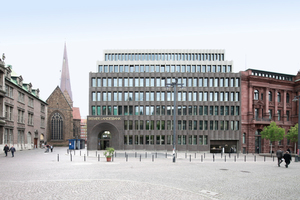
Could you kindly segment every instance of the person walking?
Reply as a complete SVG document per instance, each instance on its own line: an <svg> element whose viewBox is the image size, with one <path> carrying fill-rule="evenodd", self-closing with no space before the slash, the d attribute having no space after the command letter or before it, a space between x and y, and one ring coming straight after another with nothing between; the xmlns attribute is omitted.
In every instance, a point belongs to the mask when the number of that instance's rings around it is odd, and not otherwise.
<svg viewBox="0 0 300 200"><path fill-rule="evenodd" d="M285 164L286 168L288 168L289 163L290 165L291 158L291 154L290 156L289 151L286 151L286 152L283 157L285 160L286 166Z"/></svg>
<svg viewBox="0 0 300 200"><path fill-rule="evenodd" d="M280 148L278 151L277 149L276 155L278 159L278 166L279 168L282 161L283 156L283 152Z"/></svg>
<svg viewBox="0 0 300 200"><path fill-rule="evenodd" d="M5 153L5 157L7 157L7 152L9 151L9 147L6 145L8 144L6 144L3 150Z"/></svg>
<svg viewBox="0 0 300 200"><path fill-rule="evenodd" d="M12 152L12 157L14 157L14 152L17 150L12 146L10 149L11 154Z"/></svg>

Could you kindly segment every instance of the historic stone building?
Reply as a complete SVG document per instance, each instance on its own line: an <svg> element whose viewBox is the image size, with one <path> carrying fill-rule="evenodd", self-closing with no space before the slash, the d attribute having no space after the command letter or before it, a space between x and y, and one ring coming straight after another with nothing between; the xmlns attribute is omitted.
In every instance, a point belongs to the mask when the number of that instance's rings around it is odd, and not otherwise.
<svg viewBox="0 0 300 200"><path fill-rule="evenodd" d="M81 120L79 108L73 106L72 92L71 87L69 71L67 54L66 47L65 43L64 52L62 70L60 88L58 85L48 98L46 102L48 103L48 111L47 115L48 119L47 122L48 126L47 131L47 142L56 146L64 146L68 145L68 139L80 139L81 128L80 125L80 120Z"/></svg>
<svg viewBox="0 0 300 200"><path fill-rule="evenodd" d="M39 148L44 139L46 132L47 124L45 123L47 118L46 114L47 112L47 103L39 98L39 89L34 89L31 83L24 82L23 77L17 74L13 71L12 66L5 67L5 62L0 60L0 82L1 86L0 93L0 148L3 148L4 145L13 146L18 150L24 150L28 149Z"/></svg>
<svg viewBox="0 0 300 200"><path fill-rule="evenodd" d="M242 137L241 144L242 148L242 152L250 152L252 153L257 152L257 146L259 152L265 153L270 152L270 141L261 138L260 132L262 131L264 127L269 125L271 121L275 121L277 125L285 129L286 134L292 125L293 127L298 121L298 102L292 101L295 96L299 96L300 76L299 71L297 76L253 69L249 69L241 73L241 107L242 127L241 131ZM273 150L275 153L278 148L294 150L294 143L292 143L285 138L283 141L273 142Z"/></svg>
<svg viewBox="0 0 300 200"><path fill-rule="evenodd" d="M176 150L184 150L220 152L223 147L226 152L240 150L240 134L241 130L240 121L240 73L232 73L233 62L225 60L225 50L105 50L104 55L104 61L98 62L98 71L89 73L89 115L87 119L87 126L88 136L87 141L88 149L92 150L112 147L119 149L173 150L173 140L176 144ZM176 113L176 136L174 137L174 113ZM167 86L176 82L176 88ZM175 97L177 102L174 110Z"/></svg>

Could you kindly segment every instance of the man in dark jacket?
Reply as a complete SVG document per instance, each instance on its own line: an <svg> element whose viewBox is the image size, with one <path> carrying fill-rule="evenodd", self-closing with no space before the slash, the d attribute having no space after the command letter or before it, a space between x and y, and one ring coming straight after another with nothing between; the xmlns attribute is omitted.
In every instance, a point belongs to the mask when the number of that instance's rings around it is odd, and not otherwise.
<svg viewBox="0 0 300 200"><path fill-rule="evenodd" d="M9 150L9 148L6 144L3 150L5 153L5 154L7 158L7 153Z"/></svg>
<svg viewBox="0 0 300 200"><path fill-rule="evenodd" d="M288 168L289 163L290 165L291 158L291 154L290 156L289 151L286 151L286 152L283 157L285 160L286 166L285 164L286 168Z"/></svg>
<svg viewBox="0 0 300 200"><path fill-rule="evenodd" d="M11 154L12 152L12 157L14 157L14 152L17 150L12 146L10 149Z"/></svg>
<svg viewBox="0 0 300 200"><path fill-rule="evenodd" d="M276 153L276 155L278 159L278 166L279 168L282 161L283 156L283 152L280 148Z"/></svg>

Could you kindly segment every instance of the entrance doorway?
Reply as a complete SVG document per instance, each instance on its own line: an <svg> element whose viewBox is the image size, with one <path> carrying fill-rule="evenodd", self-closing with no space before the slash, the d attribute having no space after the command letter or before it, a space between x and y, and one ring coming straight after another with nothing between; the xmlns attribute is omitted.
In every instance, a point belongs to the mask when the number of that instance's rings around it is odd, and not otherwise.
<svg viewBox="0 0 300 200"><path fill-rule="evenodd" d="M257 129L255 133L255 153L261 153L262 152L261 145L261 133L260 135L261 130L259 129Z"/></svg>
<svg viewBox="0 0 300 200"><path fill-rule="evenodd" d="M110 147L111 134L110 131L103 131L99 133L98 136L98 141L97 150L104 150L108 147Z"/></svg>

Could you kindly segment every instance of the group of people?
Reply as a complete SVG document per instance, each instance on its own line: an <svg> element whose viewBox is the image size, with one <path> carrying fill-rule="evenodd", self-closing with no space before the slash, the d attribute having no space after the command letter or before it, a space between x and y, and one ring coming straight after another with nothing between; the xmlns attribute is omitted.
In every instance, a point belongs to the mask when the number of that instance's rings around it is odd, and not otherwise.
<svg viewBox="0 0 300 200"><path fill-rule="evenodd" d="M289 165L292 158L291 157L289 149L287 150L285 154L283 152L280 148L276 153L276 155L278 159L278 167L280 167L280 165L283 161L284 160L286 164L285 167L288 168L288 164Z"/></svg>
<svg viewBox="0 0 300 200"><path fill-rule="evenodd" d="M46 148L45 152L49 152L49 148L50 149L52 153L53 151L53 146L48 144L44 147Z"/></svg>
<svg viewBox="0 0 300 200"><path fill-rule="evenodd" d="M5 153L5 157L7 157L7 153L10 151L12 155L12 157L14 157L14 153L16 150L12 145L10 148L6 145L5 145L3 150Z"/></svg>

